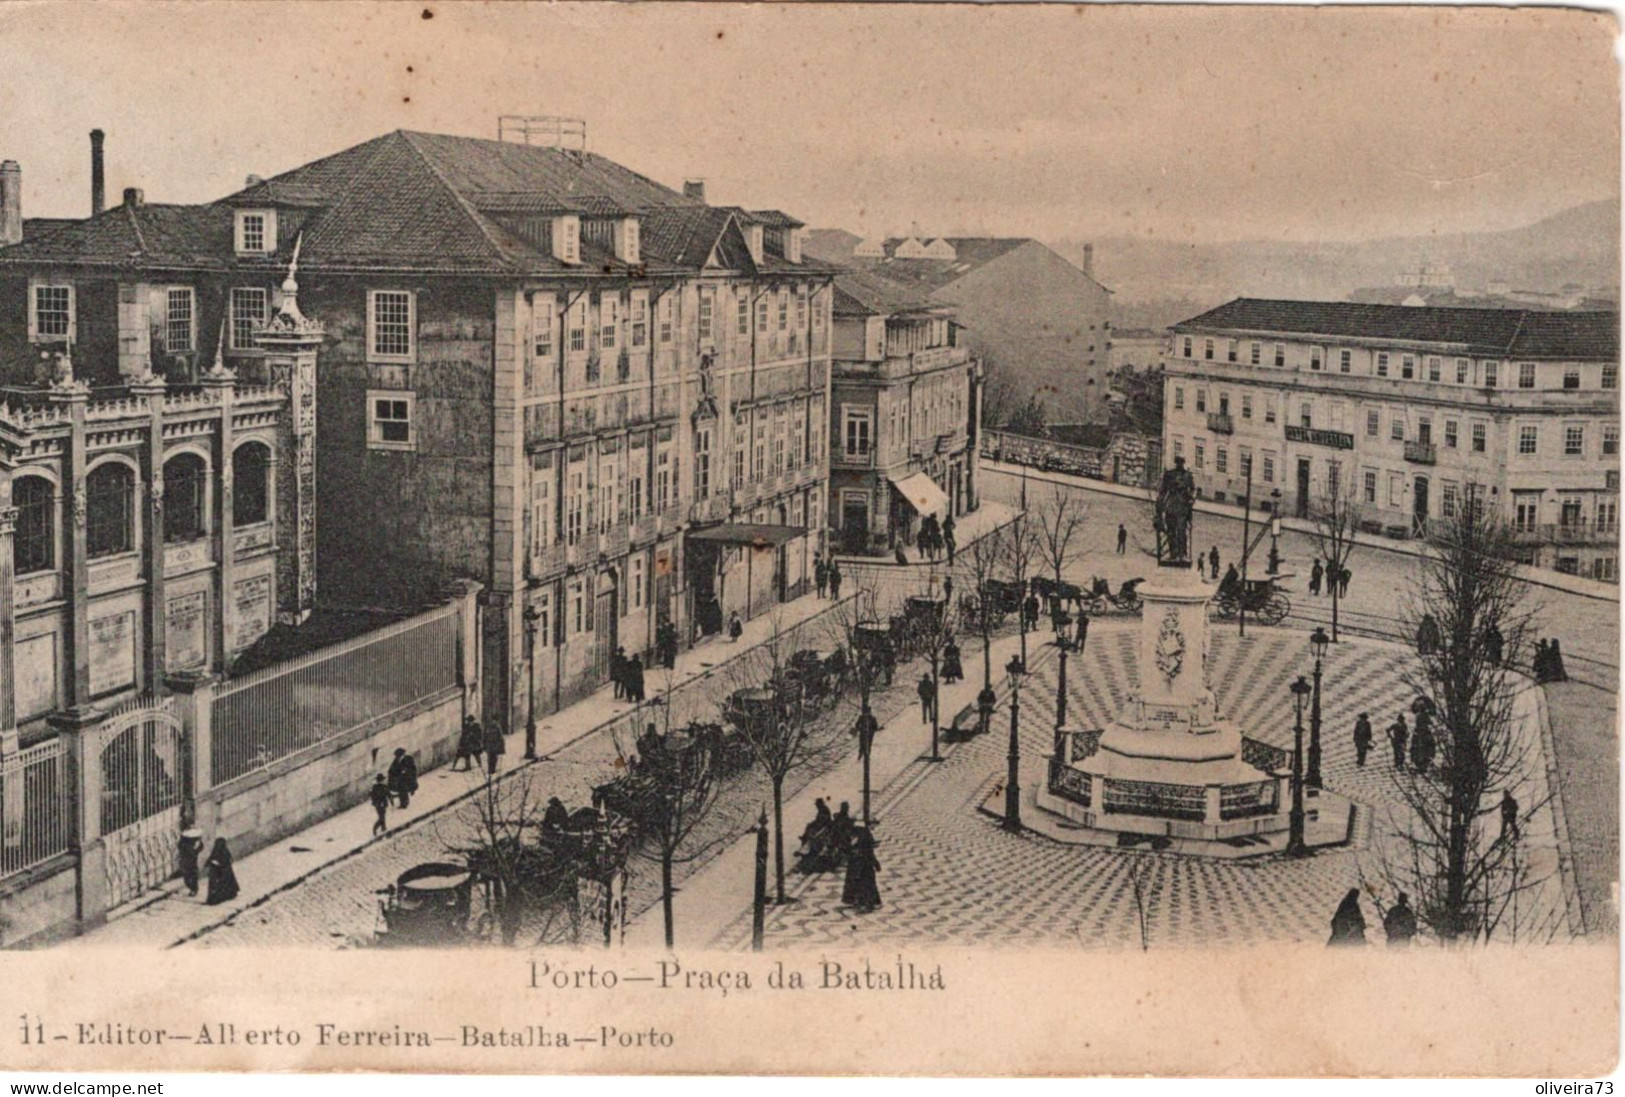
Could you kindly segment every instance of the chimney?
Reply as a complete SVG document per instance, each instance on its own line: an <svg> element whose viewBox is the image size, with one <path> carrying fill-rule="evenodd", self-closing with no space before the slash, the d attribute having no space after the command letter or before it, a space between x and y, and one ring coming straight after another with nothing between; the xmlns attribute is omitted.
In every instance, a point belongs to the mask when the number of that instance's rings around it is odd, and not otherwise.
<svg viewBox="0 0 1625 1097"><path fill-rule="evenodd" d="M104 132L100 129L94 129L90 131L91 153L91 191L92 217L101 214L105 208L104 139Z"/></svg>
<svg viewBox="0 0 1625 1097"><path fill-rule="evenodd" d="M0 247L21 242L23 235L21 200L20 165L14 160L0 161Z"/></svg>
<svg viewBox="0 0 1625 1097"><path fill-rule="evenodd" d="M134 209L144 206L144 191L140 188L130 187L123 190L123 203L125 207Z"/></svg>
<svg viewBox="0 0 1625 1097"><path fill-rule="evenodd" d="M683 192L686 197L702 202L706 200L705 180L701 179L688 179L683 183Z"/></svg>
<svg viewBox="0 0 1625 1097"><path fill-rule="evenodd" d="M1091 243L1086 243L1083 248L1083 273L1092 278L1094 270L1094 245Z"/></svg>

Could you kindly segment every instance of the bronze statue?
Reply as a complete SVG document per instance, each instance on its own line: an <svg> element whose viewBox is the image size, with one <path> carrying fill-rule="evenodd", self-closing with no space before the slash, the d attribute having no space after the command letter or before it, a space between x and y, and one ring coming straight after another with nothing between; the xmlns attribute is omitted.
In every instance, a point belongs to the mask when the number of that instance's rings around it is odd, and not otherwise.
<svg viewBox="0 0 1625 1097"><path fill-rule="evenodd" d="M1190 534L1195 488L1192 474L1185 468L1183 457L1176 457L1174 467L1164 472L1156 502L1154 523L1157 536L1157 552L1159 564L1171 566L1190 566Z"/></svg>

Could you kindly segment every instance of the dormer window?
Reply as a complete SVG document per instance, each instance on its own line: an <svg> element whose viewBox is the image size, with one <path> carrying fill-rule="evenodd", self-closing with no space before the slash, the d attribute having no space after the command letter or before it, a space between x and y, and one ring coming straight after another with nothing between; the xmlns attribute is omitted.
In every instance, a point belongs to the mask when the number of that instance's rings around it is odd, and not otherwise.
<svg viewBox="0 0 1625 1097"><path fill-rule="evenodd" d="M745 234L750 255L753 262L760 264L763 260L764 236L763 226L757 224L747 226Z"/></svg>
<svg viewBox="0 0 1625 1097"><path fill-rule="evenodd" d="M238 254L270 254L276 250L276 212L272 210L240 210L236 212L235 227L235 249Z"/></svg>
<svg viewBox="0 0 1625 1097"><path fill-rule="evenodd" d="M627 264L638 264L640 260L640 243L639 222L633 218L626 218L619 223L616 238L616 249L617 257Z"/></svg>
<svg viewBox="0 0 1625 1097"><path fill-rule="evenodd" d="M802 259L802 232L800 228L791 227L787 230L785 240L785 257L788 262L795 263L800 263Z"/></svg>
<svg viewBox="0 0 1625 1097"><path fill-rule="evenodd" d="M580 263L580 218L574 214L557 217L553 223L552 255L561 262L569 264Z"/></svg>

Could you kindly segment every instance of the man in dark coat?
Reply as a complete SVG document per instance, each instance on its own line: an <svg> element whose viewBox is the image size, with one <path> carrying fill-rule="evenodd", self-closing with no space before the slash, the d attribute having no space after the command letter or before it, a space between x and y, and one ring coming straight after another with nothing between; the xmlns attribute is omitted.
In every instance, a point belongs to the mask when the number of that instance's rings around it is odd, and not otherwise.
<svg viewBox="0 0 1625 1097"><path fill-rule="evenodd" d="M1219 585L1218 593L1220 597L1238 596L1241 580L1235 564L1231 563L1227 568L1224 576Z"/></svg>
<svg viewBox="0 0 1625 1097"><path fill-rule="evenodd" d="M1423 614L1418 626L1416 643L1418 654L1425 656L1432 654L1441 646L1442 638L1437 621L1431 614Z"/></svg>
<svg viewBox="0 0 1625 1097"><path fill-rule="evenodd" d="M496 774L501 757L505 752L505 741L499 720L493 720L485 734L484 751L486 756L488 776Z"/></svg>
<svg viewBox="0 0 1625 1097"><path fill-rule="evenodd" d="M950 565L954 563L955 554L957 545L955 530L956 526L951 514L943 521L941 533L943 544L946 551L947 561Z"/></svg>
<svg viewBox="0 0 1625 1097"><path fill-rule="evenodd" d="M1347 598L1349 582L1351 581L1352 573L1350 569L1345 566L1340 568L1338 580L1339 586L1339 598Z"/></svg>
<svg viewBox="0 0 1625 1097"><path fill-rule="evenodd" d="M645 699L645 691L644 670L641 655L633 655L625 665L624 673L626 677L626 682L625 686L628 699L636 703L642 703Z"/></svg>
<svg viewBox="0 0 1625 1097"><path fill-rule="evenodd" d="M198 861L203 845L203 832L195 828L189 828L182 831L179 839L178 854L179 866L182 878L188 890L189 896L196 897L199 889L199 870Z"/></svg>
<svg viewBox="0 0 1625 1097"><path fill-rule="evenodd" d="M827 564L820 555L815 555L814 570L815 585L817 597L821 599L825 596L828 584Z"/></svg>
<svg viewBox="0 0 1625 1097"><path fill-rule="evenodd" d="M931 721L936 694L936 688L929 674L922 674L917 687L917 692L921 705L922 723L927 723Z"/></svg>
<svg viewBox="0 0 1625 1097"><path fill-rule="evenodd" d="M456 756L452 768L454 772L457 768L457 762L464 762L463 771L470 771L479 764L483 750L483 732L479 723L472 714L465 716L459 736Z"/></svg>
<svg viewBox="0 0 1625 1097"><path fill-rule="evenodd" d="M1118 555L1124 555L1126 550L1127 536L1125 524L1120 523L1117 530L1117 534L1116 551Z"/></svg>
<svg viewBox="0 0 1625 1097"><path fill-rule="evenodd" d="M1484 631L1483 638L1487 659L1494 665L1499 665L1503 658L1504 638L1498 626L1492 622Z"/></svg>
<svg viewBox="0 0 1625 1097"><path fill-rule="evenodd" d="M383 834L387 828L386 818L391 799L389 790L384 774L378 774L369 793L369 800L376 812L376 818L371 832L375 836Z"/></svg>
<svg viewBox="0 0 1625 1097"><path fill-rule="evenodd" d="M854 829L852 845L848 853L846 876L843 889L842 903L860 913L868 913L882 905L876 875L880 867L875 854L875 843L869 828L860 826Z"/></svg>
<svg viewBox="0 0 1625 1097"><path fill-rule="evenodd" d="M737 611L733 611L730 615L728 630L730 642L737 643L742 635L743 627Z"/></svg>
<svg viewBox="0 0 1625 1097"><path fill-rule="evenodd" d="M1090 623L1090 619L1088 614L1081 611L1077 614L1076 623L1074 650L1081 652L1085 646Z"/></svg>
<svg viewBox="0 0 1625 1097"><path fill-rule="evenodd" d="M1219 569L1220 559L1218 550L1216 545L1212 545L1208 557L1211 576L1214 580L1219 580Z"/></svg>
<svg viewBox="0 0 1625 1097"><path fill-rule="evenodd" d="M390 792L396 799L400 808L408 808L411 796L418 790L418 773L415 758L403 748L395 748L394 757L388 771L387 784Z"/></svg>
<svg viewBox="0 0 1625 1097"><path fill-rule="evenodd" d="M677 631L674 624L668 620L663 620L657 630L657 645L663 665L669 670L674 668L677 651Z"/></svg>
<svg viewBox="0 0 1625 1097"><path fill-rule="evenodd" d="M1416 715L1416 726L1410 742L1410 755L1413 768L1417 773L1426 775L1430 769L1436 752L1437 742L1431 730L1431 713L1427 708Z"/></svg>
<svg viewBox="0 0 1625 1097"><path fill-rule="evenodd" d="M1510 836L1512 840L1516 840L1520 834L1518 821L1519 805L1509 790L1503 790L1503 796L1500 806L1501 826L1500 839L1504 841Z"/></svg>
<svg viewBox="0 0 1625 1097"><path fill-rule="evenodd" d="M843 577L837 561L832 560L829 567L828 577L830 588L830 598L838 600L840 597L840 589Z"/></svg>
<svg viewBox="0 0 1625 1097"><path fill-rule="evenodd" d="M1384 916L1383 925L1388 947L1409 947L1417 933L1418 925L1416 915L1408 903L1407 893L1400 892L1397 901Z"/></svg>
<svg viewBox="0 0 1625 1097"><path fill-rule="evenodd" d="M1409 738L1409 730L1402 712L1387 729L1393 752L1394 769L1403 771L1405 767L1406 749Z"/></svg>
<svg viewBox="0 0 1625 1097"><path fill-rule="evenodd" d="M961 661L961 652L956 642L950 637L942 651L940 673L942 681L951 683L963 680L963 671Z"/></svg>
<svg viewBox="0 0 1625 1097"><path fill-rule="evenodd" d="M1373 729L1368 713L1361 712L1354 727L1353 740L1356 751L1358 767L1363 767L1373 742Z"/></svg>
<svg viewBox="0 0 1625 1097"><path fill-rule="evenodd" d="M1321 585L1323 574L1322 564L1317 557L1313 563L1310 576L1309 585L1309 591L1311 595L1319 596L1321 591Z"/></svg>

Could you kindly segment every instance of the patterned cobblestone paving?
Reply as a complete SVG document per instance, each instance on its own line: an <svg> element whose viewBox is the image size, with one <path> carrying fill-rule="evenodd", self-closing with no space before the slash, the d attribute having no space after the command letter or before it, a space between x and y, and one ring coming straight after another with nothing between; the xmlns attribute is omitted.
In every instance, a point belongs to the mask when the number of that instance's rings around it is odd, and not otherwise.
<svg viewBox="0 0 1625 1097"><path fill-rule="evenodd" d="M1012 836L975 809L1004 770L1007 737L996 733L962 745L941 765L911 767L881 800L878 857L884 906L862 917L841 906L838 873L802 879L796 902L769 913L769 947L925 942L957 944L1069 943L1087 947L1134 947L1140 944L1131 868L1142 865L1149 944L1155 947L1325 940L1331 912L1348 888L1376 878L1375 850L1358 841L1354 848L1322 850L1306 862L1271 859L1228 861L1065 845L1034 835ZM1360 802L1375 844L1392 842L1387 813L1396 796L1380 729L1412 698L1402 681L1399 648L1355 641L1339 646L1327 660L1324 700L1323 772L1327 788ZM1292 741L1292 717L1285 685L1309 667L1301 633L1257 630L1245 640L1215 630L1210 677L1222 710L1250 735L1287 747ZM1068 669L1069 724L1099 727L1113 718L1136 678L1137 634L1130 628L1100 629ZM1021 734L1025 780L1035 780L1052 734L1058 665L1051 659L1038 666L1023 693ZM1550 922L1564 894L1556 873L1554 821L1548 809L1527 825L1531 855L1552 878L1539 897L1539 918ZM1357 713L1369 710L1380 739L1364 768L1356 767L1351 732ZM718 942L731 947L748 942L749 923L742 916ZM1518 797L1528 805L1545 799L1543 772ZM1370 937L1380 940L1380 914L1370 898L1364 904Z"/></svg>

